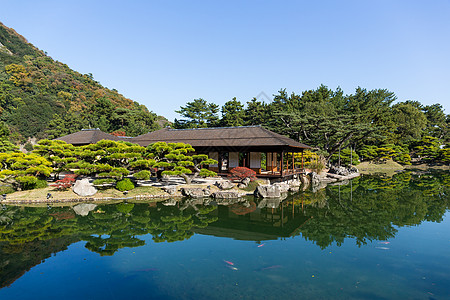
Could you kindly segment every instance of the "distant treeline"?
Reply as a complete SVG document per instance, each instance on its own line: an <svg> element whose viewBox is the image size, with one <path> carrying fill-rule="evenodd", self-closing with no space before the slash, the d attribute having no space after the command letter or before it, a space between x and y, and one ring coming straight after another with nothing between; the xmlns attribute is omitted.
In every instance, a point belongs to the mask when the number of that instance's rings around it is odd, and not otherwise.
<svg viewBox="0 0 450 300"><path fill-rule="evenodd" d="M334 91L321 84L317 89L304 91L300 94L293 93L289 95L285 89L280 90L269 103L254 98L245 104L234 98L221 106L198 98L175 111L183 117L173 123L175 128L190 128L228 126L261 125L271 130L314 147L328 160L341 149L350 148L356 150L362 160L383 160L391 158L401 163L408 164L415 159L447 162L450 160L449 143L450 138L449 129L450 115L446 115L441 104L423 105L417 101L393 102L397 99L394 93L384 89L368 90L358 87L353 94L346 95L339 87Z"/></svg>

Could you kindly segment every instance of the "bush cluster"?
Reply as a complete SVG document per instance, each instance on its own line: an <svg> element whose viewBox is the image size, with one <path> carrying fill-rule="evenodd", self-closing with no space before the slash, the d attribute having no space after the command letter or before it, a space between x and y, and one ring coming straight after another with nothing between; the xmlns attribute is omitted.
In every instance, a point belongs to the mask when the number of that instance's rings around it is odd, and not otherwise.
<svg viewBox="0 0 450 300"><path fill-rule="evenodd" d="M119 181L118 181L116 185L116 189L123 192L124 191L128 191L134 189L135 187L131 180L127 178L124 179Z"/></svg>

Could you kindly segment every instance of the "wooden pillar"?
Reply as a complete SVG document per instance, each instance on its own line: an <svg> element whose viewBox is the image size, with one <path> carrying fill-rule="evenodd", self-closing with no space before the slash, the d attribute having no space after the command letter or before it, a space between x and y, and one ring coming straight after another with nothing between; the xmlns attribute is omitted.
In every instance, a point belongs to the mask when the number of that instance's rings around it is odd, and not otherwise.
<svg viewBox="0 0 450 300"><path fill-rule="evenodd" d="M266 170L264 171L268 171L269 166L268 165L268 154L269 153L265 152L266 158Z"/></svg>
<svg viewBox="0 0 450 300"><path fill-rule="evenodd" d="M302 148L302 159L301 163L302 173L304 169L304 157L303 153L304 155L304 151Z"/></svg>
<svg viewBox="0 0 450 300"><path fill-rule="evenodd" d="M293 174L295 171L295 167L294 156L294 152L292 152L292 166Z"/></svg>
<svg viewBox="0 0 450 300"><path fill-rule="evenodd" d="M283 176L284 162L284 149L281 153L281 168L280 172L281 176Z"/></svg>

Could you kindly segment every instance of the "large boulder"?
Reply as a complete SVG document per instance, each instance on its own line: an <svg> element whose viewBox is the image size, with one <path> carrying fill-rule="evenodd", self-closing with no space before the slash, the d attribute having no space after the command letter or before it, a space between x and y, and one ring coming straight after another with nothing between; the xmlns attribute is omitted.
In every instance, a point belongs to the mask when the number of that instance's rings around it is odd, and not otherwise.
<svg viewBox="0 0 450 300"><path fill-rule="evenodd" d="M238 198L242 195L237 191L233 190L228 190L230 191L219 191L214 193L213 196L216 199L233 199Z"/></svg>
<svg viewBox="0 0 450 300"><path fill-rule="evenodd" d="M282 182L276 182L278 183L274 183L274 185L278 186L280 190L281 193L285 193L289 191L289 184Z"/></svg>
<svg viewBox="0 0 450 300"><path fill-rule="evenodd" d="M90 211L94 210L97 206L98 205L93 204L81 203L83 204L79 204L73 207L74 212L78 215L82 216L86 216L88 215Z"/></svg>
<svg viewBox="0 0 450 300"><path fill-rule="evenodd" d="M347 176L350 173L348 169L342 166L331 166L328 172L328 173L335 174L343 176Z"/></svg>
<svg viewBox="0 0 450 300"><path fill-rule="evenodd" d="M301 175L300 178L300 180L302 184L304 189L310 185L310 181L309 177L305 175Z"/></svg>
<svg viewBox="0 0 450 300"><path fill-rule="evenodd" d="M311 178L311 186L314 187L318 186L320 183L320 177L317 173L313 172L312 172L309 174Z"/></svg>
<svg viewBox="0 0 450 300"><path fill-rule="evenodd" d="M205 189L201 188L188 188L184 187L186 188L181 188L182 195L193 198L199 198L208 197L212 194L211 193L210 189L206 188Z"/></svg>
<svg viewBox="0 0 450 300"><path fill-rule="evenodd" d="M84 197L93 196L95 193L96 195L97 190L89 181L87 178L83 178L85 179L77 180L75 183L73 187L73 192L80 196Z"/></svg>
<svg viewBox="0 0 450 300"><path fill-rule="evenodd" d="M220 181L216 181L215 185L219 188L219 189L224 190L230 189L234 187L234 185L231 181L227 180L222 180Z"/></svg>
<svg viewBox="0 0 450 300"><path fill-rule="evenodd" d="M299 192L300 188L299 186L290 186L289 188L289 192L293 192L294 193Z"/></svg>
<svg viewBox="0 0 450 300"><path fill-rule="evenodd" d="M254 193L255 197L264 198L279 198L281 195L280 187L277 185L261 185L257 187Z"/></svg>

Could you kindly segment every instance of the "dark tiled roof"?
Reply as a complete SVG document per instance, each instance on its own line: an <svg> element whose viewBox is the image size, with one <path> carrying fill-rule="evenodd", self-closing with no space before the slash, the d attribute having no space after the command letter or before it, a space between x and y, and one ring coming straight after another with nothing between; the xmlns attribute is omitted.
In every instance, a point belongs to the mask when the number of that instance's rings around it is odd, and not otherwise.
<svg viewBox="0 0 450 300"><path fill-rule="evenodd" d="M61 140L74 145L81 145L92 144L96 143L101 140L111 140L115 141L124 140L130 140L129 138L125 139L122 137L117 137L110 134L104 132L98 129L81 129L83 130L61 137L54 139L57 140Z"/></svg>
<svg viewBox="0 0 450 300"><path fill-rule="evenodd" d="M172 129L166 128L135 137L130 139L130 142L136 143L142 146L146 146L152 143L160 141L169 143L178 142L187 143L193 146L194 148L199 147L273 147L298 148L307 149L311 147L291 139L285 136L278 134L259 126L243 126L241 127L207 128L191 129Z"/></svg>

